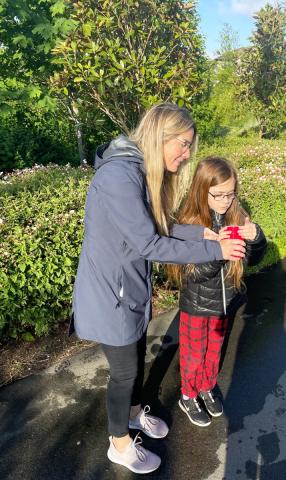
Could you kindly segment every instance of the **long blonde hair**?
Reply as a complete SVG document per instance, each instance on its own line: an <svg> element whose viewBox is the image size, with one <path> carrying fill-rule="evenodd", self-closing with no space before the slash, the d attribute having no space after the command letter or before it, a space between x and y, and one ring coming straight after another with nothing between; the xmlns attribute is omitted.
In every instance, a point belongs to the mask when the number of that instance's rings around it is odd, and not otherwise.
<svg viewBox="0 0 286 480"><path fill-rule="evenodd" d="M171 103L163 103L154 106L147 111L136 128L131 134L129 138L134 141L143 153L147 184L151 202L151 206L153 214L159 233L165 235L169 235L169 228L175 213L178 209L189 185L190 177L190 162L186 161L182 162L176 174L171 173L166 170L164 162L164 142L176 137L190 129L194 129L194 135L192 144L190 158L196 149L196 126L188 110Z"/></svg>
<svg viewBox="0 0 286 480"><path fill-rule="evenodd" d="M238 182L236 170L232 164L227 160L220 157L210 156L200 161L195 170L192 180L189 192L177 216L178 223L189 224L199 224L212 229L212 221L210 211L208 204L208 193L210 187L215 186L224 182L231 178L235 180L235 192L238 193ZM247 214L240 205L236 197L235 197L225 215L225 225L244 225ZM242 282L243 268L242 260L238 261L229 261L227 276L233 277L235 287L239 288ZM168 267L168 274L179 283L181 283L182 268L176 265ZM187 269L192 270L191 264Z"/></svg>

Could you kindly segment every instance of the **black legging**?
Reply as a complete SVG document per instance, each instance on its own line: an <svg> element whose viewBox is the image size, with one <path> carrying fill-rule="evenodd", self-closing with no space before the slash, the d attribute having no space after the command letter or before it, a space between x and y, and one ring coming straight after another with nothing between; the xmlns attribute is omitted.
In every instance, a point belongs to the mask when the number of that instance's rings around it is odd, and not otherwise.
<svg viewBox="0 0 286 480"><path fill-rule="evenodd" d="M121 437L127 435L129 431L128 424L130 412L130 407L141 403L141 397L144 378L144 368L146 349L146 331L142 338L137 342L124 346L113 346L102 344L102 348L110 366L110 378L107 389L107 406L109 431L112 436Z"/></svg>

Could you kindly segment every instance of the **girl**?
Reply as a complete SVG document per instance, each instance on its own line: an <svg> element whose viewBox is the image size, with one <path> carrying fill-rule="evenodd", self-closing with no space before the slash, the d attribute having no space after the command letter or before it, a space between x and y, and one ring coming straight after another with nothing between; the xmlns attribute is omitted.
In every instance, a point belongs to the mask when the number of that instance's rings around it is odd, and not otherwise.
<svg viewBox="0 0 286 480"><path fill-rule="evenodd" d="M182 274L182 285L180 297L180 325L179 329L181 388L182 395L179 401L180 408L185 412L192 423L201 426L210 425L210 416L220 416L223 411L222 402L213 390L216 385L221 351L228 323L228 317L234 314L241 302L245 287L242 281L243 269L243 261L216 260L197 265L191 264L184 268ZM245 211L241 208L237 199L238 185L236 172L230 161L217 157L208 157L199 163L194 174L189 195L178 217L180 222L199 224L212 229L220 240L229 236L225 225L240 225L238 232L246 242L245 264L253 265L259 262L263 255L266 245L265 237L260 227L250 221ZM173 267L178 276L180 267Z"/></svg>
<svg viewBox="0 0 286 480"><path fill-rule="evenodd" d="M223 239L219 242L203 239L213 238L208 229L198 225L174 225L170 227L171 219L179 204L189 180L188 161L196 145L196 127L188 111L175 105L166 103L151 108L143 117L137 128L129 138L121 135L110 142L98 148L96 158L96 174L91 183L86 202L85 231L79 265L74 287L73 308L75 330L80 338L100 342L110 366L110 378L107 391L107 409L110 433L108 455L110 461L123 465L135 473L147 473L157 469L161 461L159 457L141 446L142 440L137 435L133 442L129 434L129 428L140 430L152 438L163 438L168 434L168 428L164 421L149 414L150 407L141 408L141 394L144 375L144 362L146 347L146 332L151 313L151 261L182 264L242 258L245 250L243 241Z"/></svg>

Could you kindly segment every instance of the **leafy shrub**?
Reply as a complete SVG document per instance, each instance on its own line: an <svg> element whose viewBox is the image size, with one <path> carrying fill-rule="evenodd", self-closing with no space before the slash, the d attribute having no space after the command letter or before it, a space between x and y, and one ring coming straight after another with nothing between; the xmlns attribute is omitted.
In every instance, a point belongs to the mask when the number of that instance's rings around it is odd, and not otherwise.
<svg viewBox="0 0 286 480"><path fill-rule="evenodd" d="M221 129L219 121L216 112L215 107L208 102L204 102L193 106L192 113L197 125L200 140L208 144L213 144L215 137L221 133Z"/></svg>
<svg viewBox="0 0 286 480"><path fill-rule="evenodd" d="M61 120L59 115L54 114L18 110L18 111L7 114L0 115L1 120L0 131L0 170L7 172L17 169L26 167L30 167L38 163L45 165L50 163L65 164L70 163L76 165L79 163L77 150L77 144L73 127L70 122Z"/></svg>
<svg viewBox="0 0 286 480"><path fill-rule="evenodd" d="M91 169L49 166L36 168L28 171L20 171L4 180L0 186L1 205L0 214L0 330L7 331L9 335L15 336L28 329L37 335L47 334L61 318L67 317L70 307L73 280L77 266L83 231L84 202L92 171Z"/></svg>

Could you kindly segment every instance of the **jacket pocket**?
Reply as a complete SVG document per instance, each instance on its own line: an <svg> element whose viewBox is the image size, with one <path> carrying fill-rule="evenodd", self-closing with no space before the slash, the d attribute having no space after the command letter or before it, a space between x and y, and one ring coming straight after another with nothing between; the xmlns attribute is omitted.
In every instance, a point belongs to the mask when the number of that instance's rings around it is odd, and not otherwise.
<svg viewBox="0 0 286 480"><path fill-rule="evenodd" d="M130 310L137 310L137 307L147 304L146 303L149 299L149 293L147 277L147 273L143 275L137 271L133 270L129 273L122 267L120 269L118 281L118 297L120 302L123 302L129 305Z"/></svg>

